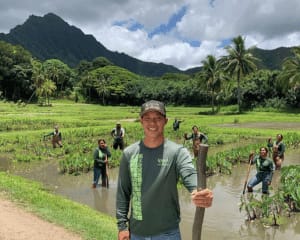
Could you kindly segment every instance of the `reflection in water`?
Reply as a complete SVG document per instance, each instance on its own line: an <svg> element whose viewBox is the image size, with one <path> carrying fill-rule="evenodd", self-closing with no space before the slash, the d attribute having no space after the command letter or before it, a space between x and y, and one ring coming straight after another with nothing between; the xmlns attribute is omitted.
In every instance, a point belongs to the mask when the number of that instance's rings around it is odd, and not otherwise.
<svg viewBox="0 0 300 240"><path fill-rule="evenodd" d="M231 175L215 175L207 179L207 186L213 190L214 194L214 199L213 206L205 211L202 235L202 239L223 240L235 240L239 239L248 240L258 240L262 239L271 240L279 240L286 239L293 240L300 239L300 217L299 213L294 215L288 219L289 222L276 228L272 227L266 228L256 221L252 222L245 221L246 215L244 212L239 212L239 205L242 194L245 179L247 171L247 164L242 164L234 167ZM87 205L99 211L115 217L116 182L118 169L110 169L110 185L109 189L100 187L96 189L91 188L93 173L91 172L77 176L64 175L57 173L57 164L54 162L44 162L35 166L31 165L17 165L20 170L14 169L10 171L28 178L42 182L57 193L70 199ZM180 225L183 239L188 240L192 239L192 227L194 218L195 208L191 202L190 195L186 189L179 189L181 212L181 223ZM288 152L283 165L294 164L299 164L299 150L296 152ZM276 171L273 178L272 187L276 188L280 179L280 171ZM254 166L250 173L250 177L257 173ZM260 193L260 187L257 186L256 192Z"/></svg>
<svg viewBox="0 0 300 240"><path fill-rule="evenodd" d="M107 206L108 204L108 192L107 194L108 189L104 188L93 189L93 191L94 205L95 209L101 212L105 212L105 214L108 210Z"/></svg>
<svg viewBox="0 0 300 240"><path fill-rule="evenodd" d="M11 164L11 160L10 160L8 155L1 154L0 159L0 171L6 171L6 170L11 168L12 162Z"/></svg>

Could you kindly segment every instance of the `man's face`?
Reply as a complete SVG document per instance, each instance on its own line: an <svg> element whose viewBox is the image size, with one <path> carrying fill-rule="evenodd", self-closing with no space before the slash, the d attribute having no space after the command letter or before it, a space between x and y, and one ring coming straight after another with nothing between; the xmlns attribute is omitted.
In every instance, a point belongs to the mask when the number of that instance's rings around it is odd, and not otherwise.
<svg viewBox="0 0 300 240"><path fill-rule="evenodd" d="M198 128L196 127L194 127L193 130L194 133L197 133L198 132Z"/></svg>
<svg viewBox="0 0 300 240"><path fill-rule="evenodd" d="M262 157L266 157L267 155L267 150L265 148L261 148L260 151L260 156Z"/></svg>
<svg viewBox="0 0 300 240"><path fill-rule="evenodd" d="M145 136L152 137L158 137L163 135L163 131L165 126L168 121L168 119L159 113L155 111L151 112L149 112L144 114L140 119L142 125L144 129Z"/></svg>
<svg viewBox="0 0 300 240"><path fill-rule="evenodd" d="M99 144L100 148L105 148L105 142L104 141L100 141Z"/></svg>
<svg viewBox="0 0 300 240"><path fill-rule="evenodd" d="M277 141L281 141L281 135L279 134L276 136L277 140Z"/></svg>

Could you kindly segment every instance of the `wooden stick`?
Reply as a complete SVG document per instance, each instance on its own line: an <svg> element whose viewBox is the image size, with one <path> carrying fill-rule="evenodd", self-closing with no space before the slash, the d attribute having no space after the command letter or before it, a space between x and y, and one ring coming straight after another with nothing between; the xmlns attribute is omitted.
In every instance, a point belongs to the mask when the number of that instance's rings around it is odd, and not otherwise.
<svg viewBox="0 0 300 240"><path fill-rule="evenodd" d="M107 159L106 168L106 187L109 188L109 180L108 167L108 158L106 154L106 161Z"/></svg>
<svg viewBox="0 0 300 240"><path fill-rule="evenodd" d="M196 163L197 169L197 188L198 190L205 189L206 187L206 161L208 149L208 145L206 144L200 144L199 154L198 155ZM205 208L197 207L196 206L196 210L194 218L192 239L195 240L201 240L201 236L203 220L204 218Z"/></svg>
<svg viewBox="0 0 300 240"><path fill-rule="evenodd" d="M243 194L245 194L245 192L249 176L251 167L251 161L253 157L253 156L252 152L249 156L249 161L247 173L245 181L243 190Z"/></svg>

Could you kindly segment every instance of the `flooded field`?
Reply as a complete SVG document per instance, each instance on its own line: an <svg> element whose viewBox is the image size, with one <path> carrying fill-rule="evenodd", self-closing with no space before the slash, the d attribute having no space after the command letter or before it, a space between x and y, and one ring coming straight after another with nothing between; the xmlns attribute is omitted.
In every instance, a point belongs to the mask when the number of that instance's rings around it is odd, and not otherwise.
<svg viewBox="0 0 300 240"><path fill-rule="evenodd" d="M240 239L249 240L256 240L260 239L273 240L279 240L286 239L293 240L300 239L300 213L292 215L287 224L280 225L279 227L265 227L257 221L251 222L245 221L246 216L244 212L239 212L239 205L248 165L242 164L234 167L231 175L215 175L208 178L207 183L208 187L212 189L214 193L214 201L213 206L205 211L205 218L202 236L203 239L229 240L236 240ZM33 163L14 164L9 161L7 156L1 154L0 159L0 171L8 171L14 174L18 175L41 182L48 188L54 192L74 201L84 204L114 217L115 213L116 183L117 179L118 169L110 169L110 189L100 187L96 189L91 189L93 175L92 171L76 176L67 174L63 175L58 172L58 163L55 161L45 161ZM179 189L182 221L180 226L184 240L188 240L192 239L192 230L195 208L191 203L189 194L186 189ZM277 129L280 133L280 129L300 129L300 123L247 123L245 124L225 124L221 126L228 127L237 127L264 128ZM288 149L285 159L284 165L300 165L300 149L294 150ZM219 146L218 149L211 147L207 155L212 154L216 151L221 151L225 148L237 147L238 143L233 143L233 146ZM279 181L280 177L280 171L276 171L272 183L274 188ZM253 167L250 176L255 174L255 167ZM256 186L256 190L258 194L260 186Z"/></svg>
<svg viewBox="0 0 300 240"><path fill-rule="evenodd" d="M246 216L245 213L239 211L239 204L247 169L246 165L243 164L235 166L231 175L215 175L208 178L207 184L209 188L213 189L214 195L214 201L213 206L205 211L205 219L203 227L203 239L238 240L238 239L253 240L261 239L274 240L288 239L292 240L300 239L300 214L294 215L289 219L289 223L278 227L264 227L258 222L251 222L245 221ZM78 176L64 175L58 173L56 162L45 162L29 167L26 165L9 170L18 175L44 183L46 187L52 190L56 193L64 196L70 199L87 205L97 210L108 214L115 217L115 209L116 184L118 169L110 169L110 189L100 187L96 189L91 189L92 179L92 172ZM186 189L179 189L182 219L180 227L184 240L192 239L192 230L195 208L191 203L189 194ZM295 164L299 164L299 158L300 150L289 152L286 156L284 165ZM280 172L276 170L272 184L274 185L279 182ZM250 176L255 174L255 169L253 166ZM11 166L7 163L7 167ZM257 189L261 188L257 185Z"/></svg>

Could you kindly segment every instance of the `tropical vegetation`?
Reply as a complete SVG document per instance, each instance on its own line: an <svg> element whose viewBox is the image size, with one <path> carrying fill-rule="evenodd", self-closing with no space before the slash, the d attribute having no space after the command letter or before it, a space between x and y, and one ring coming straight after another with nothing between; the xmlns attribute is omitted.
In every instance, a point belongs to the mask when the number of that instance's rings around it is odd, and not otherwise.
<svg viewBox="0 0 300 240"><path fill-rule="evenodd" d="M172 73L167 73L159 77L149 77L138 75L115 65L101 55L90 62L83 60L74 69L57 59L50 59L42 61L33 58L29 52L24 48L0 41L0 98L9 100L27 102L36 102L42 105L51 105L50 99L61 98L71 99L76 102L93 103L104 105L138 105L148 99L160 99L169 105L202 106L211 106L214 114L216 107L237 104L237 112L252 109L256 107L267 107L272 106L279 109L296 108L300 107L299 60L300 53L299 48L293 48L293 56L284 60L281 70L258 69L259 60L252 55L252 49L246 49L244 39L240 36L233 39L233 44L225 47L228 54L218 59L211 54L202 62L203 66L200 71L194 74Z"/></svg>

